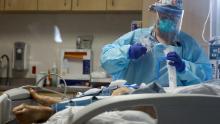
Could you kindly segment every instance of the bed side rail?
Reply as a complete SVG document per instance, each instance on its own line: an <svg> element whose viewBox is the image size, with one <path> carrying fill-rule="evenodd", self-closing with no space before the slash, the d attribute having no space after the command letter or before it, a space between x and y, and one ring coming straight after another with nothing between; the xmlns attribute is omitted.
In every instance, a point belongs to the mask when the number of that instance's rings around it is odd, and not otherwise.
<svg viewBox="0 0 220 124"><path fill-rule="evenodd" d="M73 124L83 124L95 116L107 111L120 110L125 110L135 106L152 106L156 108L156 112L157 116L158 124L220 124L220 97L216 96L201 95L183 94L138 94L136 95L131 95L117 96L104 99L96 102L87 106L78 112L74 117Z"/></svg>

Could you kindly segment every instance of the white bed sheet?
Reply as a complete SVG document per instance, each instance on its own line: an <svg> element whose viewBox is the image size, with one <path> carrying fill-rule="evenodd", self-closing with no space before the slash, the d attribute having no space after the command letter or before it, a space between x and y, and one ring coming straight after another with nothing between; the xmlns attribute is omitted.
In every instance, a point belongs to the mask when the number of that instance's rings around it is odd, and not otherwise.
<svg viewBox="0 0 220 124"><path fill-rule="evenodd" d="M106 112L99 115L93 118L86 123L88 124L156 124L156 120L152 118L147 114L143 112L137 111L114 111L110 112ZM83 107L68 107L68 108L64 110L59 112L54 115L46 122L43 124L71 124L71 122L73 122L74 115Z"/></svg>
<svg viewBox="0 0 220 124"><path fill-rule="evenodd" d="M146 113L135 111L124 111L118 112L120 111L115 111L113 112L109 112L103 113L95 117L89 121L88 122L87 124L155 124L156 122L156 120L152 118L148 115ZM220 80L215 80L217 81L208 81L210 82L200 84L183 87L176 88L176 89L171 91L168 89L166 89L166 91L174 93L192 94L196 94L215 95L220 95ZM45 123L43 124L71 124L72 121L74 117L74 114L78 114L76 113L83 107L70 107L66 109L57 113L54 115Z"/></svg>

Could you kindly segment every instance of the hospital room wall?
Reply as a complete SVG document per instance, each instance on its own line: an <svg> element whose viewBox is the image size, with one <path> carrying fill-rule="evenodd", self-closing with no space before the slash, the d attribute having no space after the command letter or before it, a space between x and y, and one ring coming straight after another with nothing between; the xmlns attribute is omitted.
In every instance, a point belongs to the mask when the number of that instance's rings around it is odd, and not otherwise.
<svg viewBox="0 0 220 124"><path fill-rule="evenodd" d="M208 51L208 44L204 42L203 43L202 36L203 25L206 19L209 9L209 1L211 0L183 0L184 4L184 8L185 12L183 20L182 29L182 30L186 32L192 36L197 40L198 40L201 45ZM146 26L146 27L151 25L154 24L155 20L155 14L153 14L147 11L147 9L150 4L155 2L155 0L144 0L143 9L143 14L142 19L143 17L143 25ZM209 22L208 21L205 35L206 39L209 39L209 31L210 33L209 26Z"/></svg>
<svg viewBox="0 0 220 124"><path fill-rule="evenodd" d="M102 46L111 42L121 35L129 31L132 20L141 20L141 14L130 13L114 14L103 14L98 14L4 14L0 15L0 55L5 54L9 55L11 61L13 45L15 41L24 41L30 45L30 69L32 65L36 65L37 69L37 72L46 71L51 68L54 62L58 61L58 66L60 62L60 55L57 55L57 48L66 49L72 49L76 48L76 40L77 36L82 35L93 35L94 39L92 48L93 52L93 70L97 71L100 67L99 58ZM58 45L54 42L54 26L57 25L60 29L63 40L63 43ZM26 76L27 77L35 77L31 73L31 68ZM3 77L5 77L7 73L3 72Z"/></svg>

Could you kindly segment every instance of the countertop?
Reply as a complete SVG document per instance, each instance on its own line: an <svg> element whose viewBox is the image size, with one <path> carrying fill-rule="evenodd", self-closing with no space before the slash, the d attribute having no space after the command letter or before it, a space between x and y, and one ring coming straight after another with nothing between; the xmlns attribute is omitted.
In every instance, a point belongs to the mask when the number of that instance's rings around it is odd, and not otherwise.
<svg viewBox="0 0 220 124"><path fill-rule="evenodd" d="M3 84L7 84L5 83L5 79L4 78L0 78L0 92L3 92L10 89L15 88L16 88L27 85L35 85L35 78L10 78L9 80L9 84L11 85L7 86ZM82 86L69 86L67 87L67 91L68 93L75 92L83 92L91 88L92 87ZM44 87L58 92L63 92L64 90L63 86L62 88L58 87ZM39 90L41 91L39 92L49 92L47 91Z"/></svg>

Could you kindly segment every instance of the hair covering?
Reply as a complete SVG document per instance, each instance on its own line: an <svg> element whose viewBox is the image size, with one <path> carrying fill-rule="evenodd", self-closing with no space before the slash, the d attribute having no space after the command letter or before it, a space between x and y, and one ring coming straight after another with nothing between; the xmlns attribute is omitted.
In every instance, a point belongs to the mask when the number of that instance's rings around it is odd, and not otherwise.
<svg viewBox="0 0 220 124"><path fill-rule="evenodd" d="M161 12L159 11L166 12L168 11L170 14L170 12L173 13L171 12L177 13L181 12L183 9L183 1L181 0L160 0L150 6L150 10L152 11L156 11Z"/></svg>

